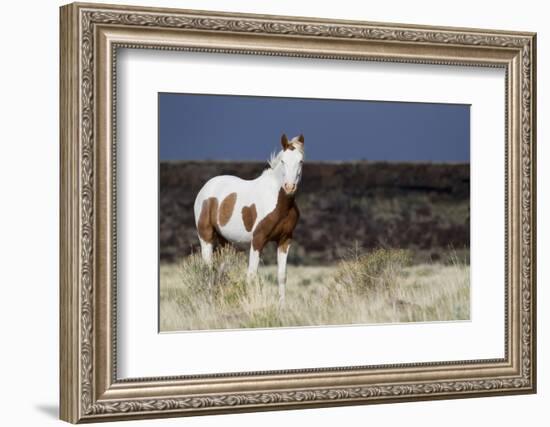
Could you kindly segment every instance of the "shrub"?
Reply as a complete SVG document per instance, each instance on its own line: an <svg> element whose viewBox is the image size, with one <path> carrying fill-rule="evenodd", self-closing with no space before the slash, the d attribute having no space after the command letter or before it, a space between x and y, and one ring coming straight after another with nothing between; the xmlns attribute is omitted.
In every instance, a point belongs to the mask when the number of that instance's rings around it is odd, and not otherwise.
<svg viewBox="0 0 550 427"><path fill-rule="evenodd" d="M377 249L371 252L361 254L357 250L338 264L334 281L338 288L360 294L364 294L382 290L389 290L395 285L399 275L404 267L411 265L412 257L410 251L399 249Z"/></svg>
<svg viewBox="0 0 550 427"><path fill-rule="evenodd" d="M194 297L206 297L211 301L223 299L227 304L238 300L242 294L246 293L246 279L244 274L248 263L244 254L236 250L231 246L227 245L214 252L212 266L208 266L204 261L199 253L195 253L185 258L180 267L180 277L184 288L187 289L187 294Z"/></svg>

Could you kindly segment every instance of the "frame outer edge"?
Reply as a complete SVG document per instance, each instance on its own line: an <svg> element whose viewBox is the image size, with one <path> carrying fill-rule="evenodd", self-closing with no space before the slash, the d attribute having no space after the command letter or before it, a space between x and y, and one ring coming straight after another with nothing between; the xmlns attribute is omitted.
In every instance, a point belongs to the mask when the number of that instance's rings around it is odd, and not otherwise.
<svg viewBox="0 0 550 427"><path fill-rule="evenodd" d="M74 5L60 6L59 14L60 26L59 44L60 52L59 100L60 104L59 131L60 139L60 233L59 237L60 251L60 283L59 296L60 308L59 331L59 361L60 365L59 376L60 381L59 398L59 419L75 424L79 419L79 361L80 357L79 346L79 253L78 188L79 143L78 136L78 39L78 27L77 10Z"/></svg>
<svg viewBox="0 0 550 427"><path fill-rule="evenodd" d="M537 273L537 185L537 106L537 33L532 34L530 43L531 47L531 102L530 106L531 122L531 198L531 227L532 231L531 252L531 329L531 382L532 392L536 394L538 385L537 368Z"/></svg>
<svg viewBox="0 0 550 427"><path fill-rule="evenodd" d="M496 46L502 48L530 50L523 58L530 62L527 90L530 96L523 105L530 116L523 124L530 135L524 146L531 151L523 158L527 163L528 214L524 218L531 227L526 252L530 261L524 303L530 315L524 317L527 330L520 359L527 361L522 378L497 378L492 381L459 381L472 389L467 392L453 388L454 383L398 384L398 394L394 396L392 387L379 387L380 395L364 395L355 389L337 389L282 391L225 395L192 396L186 399L97 400L95 371L96 331L89 322L95 314L97 276L89 269L95 265L94 242L98 224L94 221L96 200L94 176L97 171L94 129L95 107L89 112L89 103L95 104L95 68L90 75L89 62L94 66L94 38L86 30L91 22L82 9L119 12L132 11L146 13L157 9L109 5L79 3L61 7L60 61L60 139L61 143L60 252L60 408L60 418L71 423L205 414L243 412L372 403L381 403L387 400L376 398L390 396L389 401L433 400L441 398L460 398L477 396L533 393L536 389L536 344L535 329L536 255L535 114L536 34L481 31L467 29L458 43L453 32L459 28L425 27L428 32L436 32L428 37L412 29L421 27L405 26L397 36L398 40L416 41L425 45L456 44ZM252 24L261 24L262 32L280 34L288 27L289 35L300 37L323 37L327 39L364 38L361 28L347 28L348 22L333 21L351 32L334 33L332 28L315 18L267 17L243 14L226 14L210 11L197 12L162 8L165 13L193 13L195 21L180 27L212 31L229 31L219 25L226 17L249 19L249 27L234 27L234 22L227 22L230 31L249 34L258 30ZM269 18L285 19L285 28L274 27ZM112 15L108 12L101 20L111 24ZM147 18L141 23L132 21L131 25L150 25ZM312 35L308 32L310 28L319 32ZM386 24L389 32L393 24ZM357 23L361 26L374 23Z"/></svg>

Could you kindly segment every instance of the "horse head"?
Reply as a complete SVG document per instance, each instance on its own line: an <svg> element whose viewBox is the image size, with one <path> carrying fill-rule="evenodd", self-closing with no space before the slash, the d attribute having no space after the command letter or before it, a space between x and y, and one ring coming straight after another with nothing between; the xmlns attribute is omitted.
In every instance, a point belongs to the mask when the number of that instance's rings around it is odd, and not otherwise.
<svg viewBox="0 0 550 427"><path fill-rule="evenodd" d="M293 138L289 141L285 133L281 138L281 144L283 149L280 155L280 161L283 173L282 187L285 193L290 196L295 194L301 179L303 162L304 160L304 136L301 134Z"/></svg>

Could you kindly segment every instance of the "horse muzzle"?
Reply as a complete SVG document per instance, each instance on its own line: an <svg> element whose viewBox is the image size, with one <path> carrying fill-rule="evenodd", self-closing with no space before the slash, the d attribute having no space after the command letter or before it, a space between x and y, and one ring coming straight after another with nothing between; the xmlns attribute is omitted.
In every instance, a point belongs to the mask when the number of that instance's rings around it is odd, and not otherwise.
<svg viewBox="0 0 550 427"><path fill-rule="evenodd" d="M283 186L283 189L287 195L292 195L296 192L297 188L297 185L295 184L289 184L285 183Z"/></svg>

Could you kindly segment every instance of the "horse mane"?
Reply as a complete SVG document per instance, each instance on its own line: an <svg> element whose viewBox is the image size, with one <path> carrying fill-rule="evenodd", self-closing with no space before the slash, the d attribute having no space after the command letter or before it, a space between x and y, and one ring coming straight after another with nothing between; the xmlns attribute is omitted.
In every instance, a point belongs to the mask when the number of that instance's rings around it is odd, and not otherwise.
<svg viewBox="0 0 550 427"><path fill-rule="evenodd" d="M272 170L276 168L279 163L281 159L281 156L283 151L278 151L280 152L273 151L270 155L270 156L267 162L268 162L269 170L270 168Z"/></svg>

